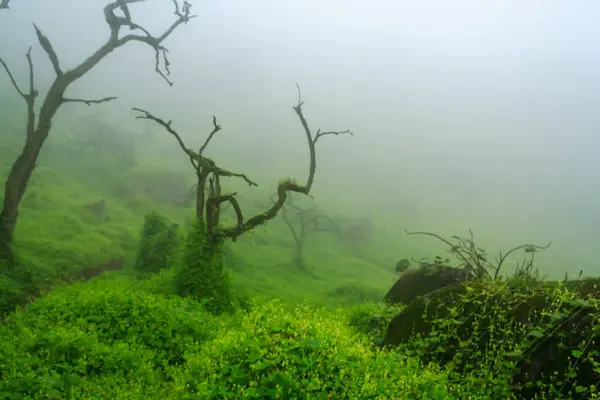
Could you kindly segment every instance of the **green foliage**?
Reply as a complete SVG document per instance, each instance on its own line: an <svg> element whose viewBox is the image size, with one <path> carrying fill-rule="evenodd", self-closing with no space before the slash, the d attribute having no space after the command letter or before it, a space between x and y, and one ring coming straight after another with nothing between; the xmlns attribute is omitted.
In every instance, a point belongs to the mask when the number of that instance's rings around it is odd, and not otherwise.
<svg viewBox="0 0 600 400"><path fill-rule="evenodd" d="M21 282L15 279L6 273L0 273L0 316L4 315L14 310L16 305L19 304L24 292Z"/></svg>
<svg viewBox="0 0 600 400"><path fill-rule="evenodd" d="M0 398L20 399L33 398L165 398L169 395L164 385L171 379L172 369L184 364L188 354L198 351L203 342L213 337L216 325L197 303L173 297L169 298L149 294L135 286L119 286L107 281L100 281L95 284L76 284L55 290L47 296L31 304L23 311L10 316L0 329Z"/></svg>
<svg viewBox="0 0 600 400"><path fill-rule="evenodd" d="M348 313L349 325L354 328L360 333L365 334L379 344L386 333L390 320L401 312L404 307L403 305L392 305L386 302L370 302L353 306L348 309Z"/></svg>
<svg viewBox="0 0 600 400"><path fill-rule="evenodd" d="M369 398L388 399L411 398L429 399L450 398L443 375L438 373L433 367L417 370L418 364L414 360L398 362L393 354L373 350L368 342L353 334L342 313L333 313L302 306L289 313L278 302L273 302L243 316L238 326L232 327L204 346L201 352L190 357L182 373L176 380L176 386L185 389L180 398L185 399L309 399L365 399Z"/></svg>
<svg viewBox="0 0 600 400"><path fill-rule="evenodd" d="M350 305L382 300L385 294L378 290L359 283L349 283L338 287L329 292L330 296L338 299L340 304L345 305Z"/></svg>
<svg viewBox="0 0 600 400"><path fill-rule="evenodd" d="M599 394L595 388L600 367L600 355L594 345L600 331L597 321L600 314L600 304L597 299L598 289L593 282L548 283L538 282L534 284L528 279L522 282L508 281L488 281L449 288L421 304L414 303L406 308L402 329L414 330L414 334L397 349L403 357L419 357L422 361L444 366L451 382L458 383L470 393L482 393L495 398L528 398L551 399L598 398ZM592 298L582 293L595 293Z"/></svg>
<svg viewBox="0 0 600 400"><path fill-rule="evenodd" d="M223 244L214 240L206 233L204 221L200 219L191 224L188 230L183 253L182 265L177 269L175 279L175 291L178 295L197 300L205 304L206 308L213 313L218 314L231 310L233 302L230 290L230 284L228 276L224 269L222 249Z"/></svg>
<svg viewBox="0 0 600 400"><path fill-rule="evenodd" d="M141 234L138 254L134 266L135 269L142 272L156 273L168 267L174 249L176 244L176 232L178 225L171 222L165 217L155 211L145 216L143 228Z"/></svg>

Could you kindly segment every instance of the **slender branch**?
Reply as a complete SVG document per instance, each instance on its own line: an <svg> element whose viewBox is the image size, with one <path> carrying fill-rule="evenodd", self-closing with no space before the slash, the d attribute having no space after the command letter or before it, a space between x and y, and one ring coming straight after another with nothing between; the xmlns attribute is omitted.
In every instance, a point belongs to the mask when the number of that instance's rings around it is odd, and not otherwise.
<svg viewBox="0 0 600 400"><path fill-rule="evenodd" d="M117 98L112 96L110 97L106 97L101 99L93 100L80 99L72 98L67 98L63 97L62 100L63 103L73 102L74 103L83 103L87 105L87 106L91 106L93 104L97 104L106 102L111 101L117 99Z"/></svg>
<svg viewBox="0 0 600 400"><path fill-rule="evenodd" d="M198 152L201 155L212 139L215 134L219 131L221 130L221 126L217 124L217 121L215 116L213 114L212 122L213 120L213 129L208 136L204 143L200 148Z"/></svg>
<svg viewBox="0 0 600 400"><path fill-rule="evenodd" d="M235 177L240 178L247 182L249 186L258 186L258 184L253 181L244 174L234 172L218 167L214 161L209 158L204 156L201 154L215 134L223 128L217 123L216 117L213 116L213 125L214 127L207 139L200 149L200 153L195 153L195 152L186 147L178 132L175 131L171 126L172 121L165 121L162 119L157 117L145 110L138 108L133 108L133 110L142 114L136 117L136 119L146 119L154 121L165 128L170 134L174 136L182 149L195 163L193 163L195 168L203 168L212 173L226 177Z"/></svg>
<svg viewBox="0 0 600 400"><path fill-rule="evenodd" d="M31 56L31 52L32 48L30 47L26 53L26 57L29 69L29 92L26 93L20 88L8 66L2 58L0 58L0 62L4 68L15 89L24 100L27 106L27 135L30 136L33 132L35 128L35 112L34 108L36 99L39 93L35 88L35 80L32 57Z"/></svg>
<svg viewBox="0 0 600 400"><path fill-rule="evenodd" d="M221 176L230 177L235 177L243 179L250 186L258 186L258 184L251 180L244 174L240 173L236 173L220 168L215 165L214 168L214 172Z"/></svg>
<svg viewBox="0 0 600 400"><path fill-rule="evenodd" d="M527 252L533 253L537 250L543 250L549 248L551 244L550 240L549 243L545 246L536 245L532 244L527 244L518 246L510 250L504 255L500 251L499 258L496 259L497 263L494 273L494 278L498 277L501 266L510 254L518 250L523 249ZM533 263L533 258L532 261Z"/></svg>
<svg viewBox="0 0 600 400"><path fill-rule="evenodd" d="M434 237L448 245L451 249L455 249L457 247L451 243L451 242L437 234L428 232L419 232L421 231L413 232L409 232L409 231L405 229L405 232L409 235L423 235L430 236ZM460 252L456 252L456 254L466 265L470 265L471 264L470 260L469 260L465 257Z"/></svg>
<svg viewBox="0 0 600 400"><path fill-rule="evenodd" d="M158 117L156 117L147 111L139 108L134 107L133 110L138 112L142 114L135 117L137 119L144 119L151 120L155 122L164 127L166 131L175 137L182 150L192 158L193 152L186 147L183 141L180 136L171 126L172 121L170 119L168 122Z"/></svg>

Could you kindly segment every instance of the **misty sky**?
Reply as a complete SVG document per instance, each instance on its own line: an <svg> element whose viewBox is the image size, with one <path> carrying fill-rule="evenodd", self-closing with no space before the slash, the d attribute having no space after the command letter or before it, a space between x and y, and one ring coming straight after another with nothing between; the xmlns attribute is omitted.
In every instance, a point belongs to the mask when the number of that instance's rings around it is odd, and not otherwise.
<svg viewBox="0 0 600 400"><path fill-rule="evenodd" d="M373 210L402 228L432 230L451 235L471 227L483 237L505 246L525 241L554 242L553 262L572 262L593 269L600 221L599 101L600 95L600 2L544 0L448 1L330 0L191 1L198 18L179 28L166 43L171 53L173 87L168 87L153 71L153 51L137 43L119 49L73 87L70 95L96 98L115 95L120 99L99 112L115 115L135 127L129 108L137 105L173 121L191 143L201 143L215 113L225 130L211 149L227 158L230 167L267 178L261 183L268 187L273 180L290 175L305 179L307 157L303 134L291 107L297 101L296 82L300 84L310 125L330 130L352 128L355 136L328 138L319 144L319 173L314 191L331 204L350 207L354 203ZM33 20L51 40L65 68L83 60L108 37L102 14L103 0L13 0L12 10L0 13L0 54L24 79L26 50L31 43L41 88L52 76L52 68L34 39ZM173 19L170 0L151 0L131 8L135 20L157 33ZM61 110L61 115L89 112L82 106L69 105ZM8 87L6 78L0 78L0 88Z"/></svg>

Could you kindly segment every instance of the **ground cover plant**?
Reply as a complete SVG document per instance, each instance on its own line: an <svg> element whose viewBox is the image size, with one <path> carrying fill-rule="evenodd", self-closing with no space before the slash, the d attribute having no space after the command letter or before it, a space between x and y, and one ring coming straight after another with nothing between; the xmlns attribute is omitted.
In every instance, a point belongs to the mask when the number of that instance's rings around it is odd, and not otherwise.
<svg viewBox="0 0 600 400"><path fill-rule="evenodd" d="M3 113L0 140L0 174L5 181L0 230L0 399L599 399L600 351L597 344L600 312L598 280L581 278L546 282L534 269L536 253L549 247L527 243L500 254L496 261L476 245L473 234L448 240L437 234L412 232L441 239L457 262L439 256L414 268L397 261L416 250L379 230L370 217L347 215L336 219L326 210L299 206L301 197L310 202L317 169L317 141L324 136L340 136L351 132L312 130L304 115L301 96L293 109L306 140L308 160L304 185L291 178L281 179L275 187L262 189L245 174L225 169L226 154L214 159L204 152L222 130L216 119L198 151L186 144L172 123L136 107L134 117L156 124L175 140L189 168L167 168L149 152L135 153L131 141L120 154L100 150L91 158L70 137L70 124L52 124L59 107L68 101L90 105L112 101L67 98L66 89L114 50L130 42L140 42L155 51L157 72L171 85L163 40L192 18L189 2L174 3L175 23L158 37L136 24L129 7L140 0L118 0L103 8L110 34L105 43L75 68L64 70L49 39L35 26L36 37L56 73L36 119L33 63L30 50L25 54L29 73L27 92L17 83L6 61L0 60L11 84L26 103L27 123L23 126ZM226 192L222 186L226 178L238 178L254 190ZM383 295L404 281L415 287L409 298ZM526 256L513 273L504 274L508 256L522 250ZM115 149L114 137L94 135L95 149ZM118 36L123 27L137 32ZM9 13L9 1L3 1L0 8ZM309 236L326 232L309 244ZM432 281L441 274L453 279Z"/></svg>

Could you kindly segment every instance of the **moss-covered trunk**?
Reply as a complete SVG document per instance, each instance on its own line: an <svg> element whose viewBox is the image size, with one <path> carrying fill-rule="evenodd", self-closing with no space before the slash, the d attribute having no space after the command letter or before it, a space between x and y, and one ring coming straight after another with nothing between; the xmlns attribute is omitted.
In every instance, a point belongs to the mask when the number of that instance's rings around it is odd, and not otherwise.
<svg viewBox="0 0 600 400"><path fill-rule="evenodd" d="M223 257L223 249L224 241L216 235L210 235L206 233L206 225L204 219L198 218L188 231L182 261L176 276L176 290L179 295L193 298L206 304L207 309L216 314L224 312L231 308L231 300L228 276L224 270Z"/></svg>

